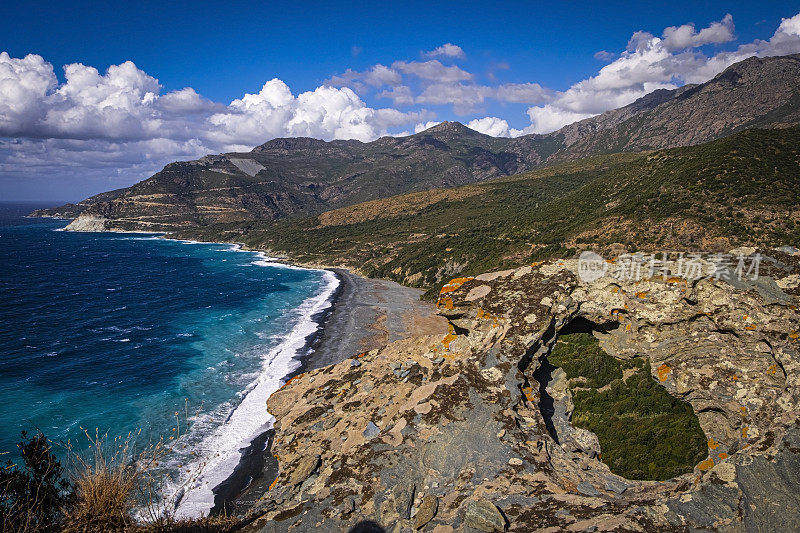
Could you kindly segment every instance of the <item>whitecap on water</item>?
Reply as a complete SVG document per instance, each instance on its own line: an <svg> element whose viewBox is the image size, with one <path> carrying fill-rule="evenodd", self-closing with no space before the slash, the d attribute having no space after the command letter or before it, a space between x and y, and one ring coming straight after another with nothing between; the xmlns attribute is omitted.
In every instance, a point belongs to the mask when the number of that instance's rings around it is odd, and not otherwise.
<svg viewBox="0 0 800 533"><path fill-rule="evenodd" d="M319 328L313 317L331 305L330 300L339 283L335 275L328 271L323 271L325 286L317 295L307 298L294 312L296 317L295 326L280 344L265 352L262 357L261 371L253 382L241 391L241 399L236 406L227 405L228 411L224 417L220 407L211 418L218 423L208 423L208 418L196 421L186 440L191 452L196 454L195 460L181 469L182 475L178 482L167 489L178 500L176 512L177 517L194 517L207 514L214 504L213 488L226 479L233 471L240 459L240 449L249 446L253 439L271 427L274 419L264 408L267 398L282 385L288 375L297 369L301 362L296 358L305 352L306 338Z"/></svg>

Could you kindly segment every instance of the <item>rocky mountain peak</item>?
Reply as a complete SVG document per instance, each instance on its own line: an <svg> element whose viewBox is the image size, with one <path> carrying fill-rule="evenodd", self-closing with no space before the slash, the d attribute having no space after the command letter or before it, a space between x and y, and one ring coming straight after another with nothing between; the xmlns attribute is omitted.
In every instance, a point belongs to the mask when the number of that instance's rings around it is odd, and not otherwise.
<svg viewBox="0 0 800 533"><path fill-rule="evenodd" d="M480 133L472 129L457 121L444 121L420 133L436 134L463 135L481 135Z"/></svg>
<svg viewBox="0 0 800 533"><path fill-rule="evenodd" d="M319 139L308 137L292 137L290 138L276 138L254 148L251 152L259 152L277 149L291 150L300 149L319 148L328 144L326 141Z"/></svg>
<svg viewBox="0 0 800 533"><path fill-rule="evenodd" d="M456 121L446 121L417 134L401 138L384 138L371 142L348 140L327 141L305 137L273 139L253 149L252 154L226 154L229 159L253 159L258 166L213 157L169 166L149 179L114 195L117 203L97 208L93 211L113 213L114 225L127 218L126 229L164 230L237 220L274 219L300 214L315 213L408 192L462 185L600 154L660 149L700 144L747 129L800 124L800 55L786 56L748 59L736 64L706 83L651 93L627 106L575 123L549 134L524 136L513 139L486 136ZM70 212L76 215L95 204L116 201L105 196L99 196L73 207L42 211L39 215ZM262 171L271 178L265 182L230 183L228 176L249 177ZM170 195L162 203L153 201L153 194ZM225 210L206 209L225 205Z"/></svg>

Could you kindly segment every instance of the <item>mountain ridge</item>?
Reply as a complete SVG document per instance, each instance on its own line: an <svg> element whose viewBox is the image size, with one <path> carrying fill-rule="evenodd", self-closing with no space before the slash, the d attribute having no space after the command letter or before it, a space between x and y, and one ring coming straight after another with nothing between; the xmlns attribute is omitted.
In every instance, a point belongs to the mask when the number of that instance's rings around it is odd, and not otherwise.
<svg viewBox="0 0 800 533"><path fill-rule="evenodd" d="M781 127L800 123L800 55L747 59L731 66L706 83L653 92L624 107L566 126L555 132L510 138L490 137L456 122L446 122L405 138L386 136L370 142L347 140L326 141L307 138L272 139L248 152L211 155L192 161L170 163L152 177L115 194L97 195L68 210L73 217L81 213L105 219L108 229L171 231L228 222L279 218L313 214L395 195L474 183L599 154L640 151L698 144L753 127ZM33 213L42 217L67 212L63 207Z"/></svg>
<svg viewBox="0 0 800 533"><path fill-rule="evenodd" d="M356 270L368 277L385 278L427 290L430 298L449 277L467 276L558 256L569 257L584 249L593 249L611 258L627 251L701 250L715 253L741 246L795 246L800 239L800 192L800 126L782 129L752 129L700 145L636 153L607 154L556 165L513 176L458 187L411 193L349 206L317 215L283 220L221 224L174 233L177 237L213 241L231 241L306 265L343 267Z"/></svg>

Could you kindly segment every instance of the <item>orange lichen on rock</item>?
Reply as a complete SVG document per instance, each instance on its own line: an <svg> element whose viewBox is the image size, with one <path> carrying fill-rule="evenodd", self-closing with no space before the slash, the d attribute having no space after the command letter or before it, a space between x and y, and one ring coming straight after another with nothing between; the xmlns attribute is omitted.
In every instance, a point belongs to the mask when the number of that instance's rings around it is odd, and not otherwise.
<svg viewBox="0 0 800 533"><path fill-rule="evenodd" d="M745 426L743 427L742 428L742 437L743 439L747 439L748 437L748 429L750 429L746 426Z"/></svg>
<svg viewBox="0 0 800 533"><path fill-rule="evenodd" d="M454 304L452 298L448 297L440 297L437 302L437 307L444 307L444 308L449 310L454 308Z"/></svg>
<svg viewBox="0 0 800 533"><path fill-rule="evenodd" d="M672 370L667 364L662 364L657 370L658 379L661 383L667 380Z"/></svg>
<svg viewBox="0 0 800 533"><path fill-rule="evenodd" d="M728 458L729 456L727 453L723 452L722 452L718 454L718 458L721 460L724 460Z"/></svg>
<svg viewBox="0 0 800 533"><path fill-rule="evenodd" d="M444 294L448 293L453 292L459 288L465 283L475 278L471 277L459 277L453 279L442 287L439 294Z"/></svg>
<svg viewBox="0 0 800 533"><path fill-rule="evenodd" d="M771 375L775 375L777 371L777 365L775 364L773 364L769 366L767 370L767 374Z"/></svg>
<svg viewBox="0 0 800 533"><path fill-rule="evenodd" d="M697 466L698 469L704 471L709 470L714 467L714 462L713 458L710 457L705 460L700 462Z"/></svg>
<svg viewBox="0 0 800 533"><path fill-rule="evenodd" d="M635 294L636 298L641 299L646 299L647 297L648 292L646 291L640 291Z"/></svg>
<svg viewBox="0 0 800 533"><path fill-rule="evenodd" d="M529 402L535 402L536 398L533 389L530 387L524 387L523 386L522 391L526 398Z"/></svg>
<svg viewBox="0 0 800 533"><path fill-rule="evenodd" d="M475 279L471 277L460 277L453 279L441 288L437 302L437 307L443 307L448 310L454 308L453 299L445 295L455 291L468 281Z"/></svg>
<svg viewBox="0 0 800 533"><path fill-rule="evenodd" d="M799 338L800 338L800 332L799 334L797 330L790 332L789 336L791 339L796 340Z"/></svg>
<svg viewBox="0 0 800 533"><path fill-rule="evenodd" d="M300 373L295 376L292 377L283 384L280 389L281 390L288 386L292 381L304 375L304 373Z"/></svg>
<svg viewBox="0 0 800 533"><path fill-rule="evenodd" d="M746 326L745 325L745 330L752 331L756 330L756 326L751 324Z"/></svg>
<svg viewBox="0 0 800 533"><path fill-rule="evenodd" d="M274 481L269 485L268 490L272 490L276 485L278 481L278 477L276 477Z"/></svg>
<svg viewBox="0 0 800 533"><path fill-rule="evenodd" d="M445 349L449 351L449 347L452 341L456 339L457 335L455 333L454 327L450 324L448 324L449 333L443 338L442 343L444 345Z"/></svg>
<svg viewBox="0 0 800 533"><path fill-rule="evenodd" d="M492 327L494 328L498 327L498 317L492 314L485 311L481 308L479 308L476 314L476 318L481 319L490 320L493 322Z"/></svg>
<svg viewBox="0 0 800 533"><path fill-rule="evenodd" d="M716 450L719 446L713 438L709 438L708 441L708 448L712 450Z"/></svg>

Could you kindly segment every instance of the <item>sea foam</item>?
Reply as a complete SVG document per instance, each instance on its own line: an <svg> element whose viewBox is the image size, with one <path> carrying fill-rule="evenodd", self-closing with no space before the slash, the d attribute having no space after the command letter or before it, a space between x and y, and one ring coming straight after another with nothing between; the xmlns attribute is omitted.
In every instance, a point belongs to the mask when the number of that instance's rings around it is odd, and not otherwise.
<svg viewBox="0 0 800 533"><path fill-rule="evenodd" d="M240 450L249 446L252 440L272 427L275 418L266 410L266 401L301 364L299 358L303 353L308 337L318 330L319 326L314 317L329 307L339 282L336 276L330 271L323 271L324 287L317 295L307 298L295 311L298 319L294 327L281 343L264 354L261 370L257 377L242 393L242 399L229 413L226 420L205 436L193 449L199 459L182 467L179 481L168 488L167 492L175 502L175 516L179 518L205 516L214 505L213 489L232 474L240 459ZM271 266L281 266L292 268L282 264L267 263Z"/></svg>

